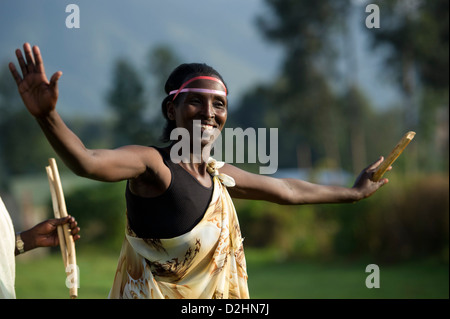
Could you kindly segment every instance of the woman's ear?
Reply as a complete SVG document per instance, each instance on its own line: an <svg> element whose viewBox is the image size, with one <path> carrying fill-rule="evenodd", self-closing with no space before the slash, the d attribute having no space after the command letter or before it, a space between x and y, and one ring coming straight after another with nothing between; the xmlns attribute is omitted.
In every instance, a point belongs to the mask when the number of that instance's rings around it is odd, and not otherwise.
<svg viewBox="0 0 450 319"><path fill-rule="evenodd" d="M175 106L173 102L172 101L168 101L166 105L166 110L168 119L171 120L175 120Z"/></svg>

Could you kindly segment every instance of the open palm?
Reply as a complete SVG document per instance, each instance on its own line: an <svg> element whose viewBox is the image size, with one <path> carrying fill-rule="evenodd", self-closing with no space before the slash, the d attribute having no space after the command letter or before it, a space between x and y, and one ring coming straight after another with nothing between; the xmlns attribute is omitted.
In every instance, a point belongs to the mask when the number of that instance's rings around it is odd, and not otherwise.
<svg viewBox="0 0 450 319"><path fill-rule="evenodd" d="M26 61L24 58L20 49L16 49L16 54L22 73L22 78L13 63L9 63L10 70L16 82L20 94L24 103L31 114L36 117L45 116L55 108L58 97L58 89L57 82L63 73L59 71L53 74L49 82L46 76L43 61L39 49L36 45L31 49L30 44L26 43L23 45Z"/></svg>

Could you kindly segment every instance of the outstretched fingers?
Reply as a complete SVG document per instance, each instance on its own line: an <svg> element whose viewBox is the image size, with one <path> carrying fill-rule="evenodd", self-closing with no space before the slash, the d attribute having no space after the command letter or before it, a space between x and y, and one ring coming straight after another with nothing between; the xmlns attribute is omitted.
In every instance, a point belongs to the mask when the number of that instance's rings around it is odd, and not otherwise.
<svg viewBox="0 0 450 319"><path fill-rule="evenodd" d="M17 85L19 86L22 80L22 79L13 63L11 61L9 64L9 68L12 75Z"/></svg>
<svg viewBox="0 0 450 319"><path fill-rule="evenodd" d="M28 73L28 71L27 66L21 51L22 50L18 49L15 51L18 62L22 72L22 76L25 77Z"/></svg>
<svg viewBox="0 0 450 319"><path fill-rule="evenodd" d="M27 69L29 73L31 73L35 71L35 63L32 53L31 47L29 43L25 43L23 47L27 63Z"/></svg>
<svg viewBox="0 0 450 319"><path fill-rule="evenodd" d="M23 53L19 48L15 52L19 66L21 70L22 74L21 75L13 62L9 63L9 68L12 75L18 87L26 77L30 74L35 73L39 73L45 75L45 70L43 61L39 47L35 46L31 47L29 43L25 43L23 46ZM61 72L58 72L53 75L51 83L54 87L57 81L61 75Z"/></svg>
<svg viewBox="0 0 450 319"><path fill-rule="evenodd" d="M37 72L40 73L45 74L45 70L41 54L40 55L40 50L38 46L33 46L33 51L35 63L35 67Z"/></svg>
<svg viewBox="0 0 450 319"><path fill-rule="evenodd" d="M25 43L23 46L24 55L20 49L17 49L15 52L20 68L22 72L22 77L24 77L30 73L35 73L33 72L41 73L45 74L44 66L42 58L40 52L39 48L35 45L32 49L29 43ZM10 63L9 67L17 83L17 82L21 77L12 63ZM16 76L19 75L19 77Z"/></svg>

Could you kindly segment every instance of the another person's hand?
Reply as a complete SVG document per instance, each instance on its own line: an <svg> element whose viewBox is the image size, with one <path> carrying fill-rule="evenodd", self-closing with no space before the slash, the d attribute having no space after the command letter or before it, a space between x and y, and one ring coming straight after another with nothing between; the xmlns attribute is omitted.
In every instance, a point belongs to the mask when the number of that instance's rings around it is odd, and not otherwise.
<svg viewBox="0 0 450 319"><path fill-rule="evenodd" d="M377 161L370 165L362 171L355 181L353 188L358 191L362 199L366 198L370 196L374 193L382 186L389 182L389 180L385 178L381 179L377 182L374 182L372 179L374 173L379 166L385 159L381 156ZM388 171L393 168L389 166Z"/></svg>
<svg viewBox="0 0 450 319"><path fill-rule="evenodd" d="M59 245L59 240L57 230L57 226L62 225L68 223L69 225L70 232L73 237L74 241L78 240L80 237L79 233L80 229L77 225L76 220L71 216L66 216L68 217L57 219L49 219L38 224L29 230L25 231L20 234L26 251L39 247L50 247Z"/></svg>
<svg viewBox="0 0 450 319"><path fill-rule="evenodd" d="M31 114L36 117L40 117L45 116L55 109L58 97L58 87L57 83L62 74L60 71L54 73L49 82L46 76L43 62L39 48L35 45L32 49L29 43L25 43L23 47L24 48L25 60L20 49L16 49L16 54L22 73L22 78L13 63L9 63L9 68L16 82L20 94L24 103Z"/></svg>

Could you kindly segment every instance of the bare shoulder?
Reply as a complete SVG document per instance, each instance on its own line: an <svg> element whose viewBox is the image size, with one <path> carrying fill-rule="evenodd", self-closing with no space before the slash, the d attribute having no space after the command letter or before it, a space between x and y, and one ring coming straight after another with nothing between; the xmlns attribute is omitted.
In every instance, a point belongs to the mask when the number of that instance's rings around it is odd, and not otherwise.
<svg viewBox="0 0 450 319"><path fill-rule="evenodd" d="M113 149L96 149L90 151L90 159L91 166L86 177L98 180L111 182L132 179L147 175L156 171L163 165L163 161L157 149L152 147L135 145L128 145Z"/></svg>
<svg viewBox="0 0 450 319"><path fill-rule="evenodd" d="M135 156L137 161L141 162L144 165L147 172L157 172L161 167L165 166L162 156L156 147L150 146L133 145L123 146L125 147L118 148L128 153L128 155Z"/></svg>
<svg viewBox="0 0 450 319"><path fill-rule="evenodd" d="M154 160L159 159L163 160L162 159L159 152L156 147L151 146L133 145L128 145L118 148L120 150L125 150L129 152L132 152L138 155L144 159Z"/></svg>
<svg viewBox="0 0 450 319"><path fill-rule="evenodd" d="M144 197L153 197L159 195L165 191L170 184L171 178L171 174L169 169L164 162L163 158L159 150L154 147L136 146L126 146L129 150L138 154L145 166L145 171L140 175L130 179L130 190L135 194Z"/></svg>

